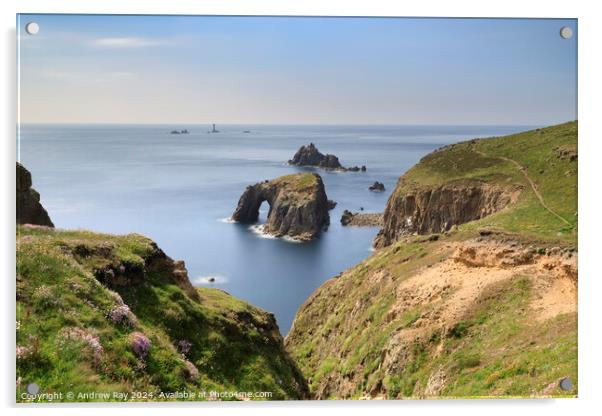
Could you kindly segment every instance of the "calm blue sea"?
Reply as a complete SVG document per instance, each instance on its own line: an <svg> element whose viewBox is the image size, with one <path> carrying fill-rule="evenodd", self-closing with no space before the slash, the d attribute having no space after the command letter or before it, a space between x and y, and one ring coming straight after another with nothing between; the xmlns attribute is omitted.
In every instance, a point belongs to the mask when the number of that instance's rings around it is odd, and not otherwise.
<svg viewBox="0 0 602 416"><path fill-rule="evenodd" d="M274 313L283 334L287 334L296 312L306 298L324 281L371 255L371 242L378 229L342 227L339 221L343 209L381 212L400 175L426 154L443 145L471 138L507 134L531 128L522 126L353 126L225 125L217 126L221 133L209 134L207 125L22 125L19 143L20 161L32 172L34 185L56 226L62 228L80 228L119 234L134 232L149 236L172 258L185 260L193 284L217 287ZM331 213L331 226L318 240L308 243L298 243L262 236L248 226L227 222L247 184L303 170L286 164L300 146L314 142L321 152L336 154L344 166L367 165L366 173L340 173L319 171L323 178L328 197L339 203ZM368 186L377 180L385 183L386 193L368 192ZM169 130L189 129L190 135L169 135ZM264 203L260 221L265 221L268 205Z"/></svg>

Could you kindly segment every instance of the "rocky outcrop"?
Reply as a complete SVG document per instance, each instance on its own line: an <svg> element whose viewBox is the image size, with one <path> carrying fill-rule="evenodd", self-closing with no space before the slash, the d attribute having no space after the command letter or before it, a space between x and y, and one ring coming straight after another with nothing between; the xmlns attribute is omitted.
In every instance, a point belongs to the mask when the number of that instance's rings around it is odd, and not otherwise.
<svg viewBox="0 0 602 416"><path fill-rule="evenodd" d="M161 275L165 281L176 285L193 300L198 301L199 297L197 291L191 284L184 261L180 260L174 260L165 254L154 242L150 242L146 251L141 257L142 263L123 261L117 254L117 247L114 243L108 242L93 243L80 241L71 248L73 254L77 260L85 261L94 259L93 273L96 279L111 289L118 290L122 287L132 287L149 283L150 275Z"/></svg>
<svg viewBox="0 0 602 416"><path fill-rule="evenodd" d="M355 213L345 210L342 215L340 221L343 226L383 226L383 213Z"/></svg>
<svg viewBox="0 0 602 416"><path fill-rule="evenodd" d="M509 204L516 201L520 192L521 188L517 186L511 187L503 187L478 181L470 182L449 183L434 187L425 187L403 192L398 189L403 186L403 177L389 200L384 213L384 226L375 239L375 248L381 248L387 246L398 240L402 236L414 234L430 234L448 231L454 226L485 217L503 209Z"/></svg>
<svg viewBox="0 0 602 416"><path fill-rule="evenodd" d="M330 206L321 177L313 172L283 176L270 181L264 181L248 187L239 199L238 205L232 217L233 220L244 223L253 223L258 221L260 205L265 201L270 205L267 221L264 227L264 232L278 236L286 236L305 241L310 240L318 236L322 230L329 225L329 210Z"/></svg>
<svg viewBox="0 0 602 416"><path fill-rule="evenodd" d="M369 189L370 191L381 192L385 191L385 187L384 184L378 181L375 181L374 184L369 187Z"/></svg>
<svg viewBox="0 0 602 416"><path fill-rule="evenodd" d="M337 156L330 154L322 154L312 142L307 146L303 146L297 151L292 159L288 161L289 164L299 166L308 166L321 168L329 170L348 171L366 171L366 166L358 167L358 166L346 168L341 165Z"/></svg>
<svg viewBox="0 0 602 416"><path fill-rule="evenodd" d="M50 219L48 214L40 202L40 196L38 192L32 188L32 180L30 172L24 166L17 162L16 167L16 220L17 224L30 224L54 227L54 225Z"/></svg>

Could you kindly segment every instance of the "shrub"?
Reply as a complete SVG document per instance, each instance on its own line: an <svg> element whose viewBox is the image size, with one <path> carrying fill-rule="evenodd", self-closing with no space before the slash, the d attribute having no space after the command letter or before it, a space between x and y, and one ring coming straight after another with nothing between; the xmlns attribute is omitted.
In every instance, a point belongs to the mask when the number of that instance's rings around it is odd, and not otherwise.
<svg viewBox="0 0 602 416"><path fill-rule="evenodd" d="M192 344L190 341L183 339L179 341L178 342L177 347L179 352L184 355L185 355L189 352L192 345Z"/></svg>
<svg viewBox="0 0 602 416"><path fill-rule="evenodd" d="M110 311L108 315L109 319L115 324L120 324L132 327L136 325L137 321L136 316L132 313L130 309L127 305L123 304L124 305L117 306Z"/></svg>
<svg viewBox="0 0 602 416"><path fill-rule="evenodd" d="M449 334L451 336L455 338L461 338L465 336L468 332L469 326L470 328L470 323L465 321L459 321L455 326L450 329Z"/></svg>
<svg viewBox="0 0 602 416"><path fill-rule="evenodd" d="M83 341L86 345L92 351L93 357L93 364L97 367L100 363L104 350L100 342L99 337L93 335L85 329L77 327L69 327L62 330L60 336L65 340L79 341Z"/></svg>
<svg viewBox="0 0 602 416"><path fill-rule="evenodd" d="M32 348L25 346L16 345L16 359L19 360L25 359L29 358L32 354L33 353Z"/></svg>
<svg viewBox="0 0 602 416"><path fill-rule="evenodd" d="M130 345L135 354L141 359L144 360L148 354L150 350L151 344L150 340L141 332L135 332L130 335Z"/></svg>
<svg viewBox="0 0 602 416"><path fill-rule="evenodd" d="M47 308L56 304L56 297L51 287L46 285L42 285L35 289L33 295L33 299L35 303L43 308Z"/></svg>

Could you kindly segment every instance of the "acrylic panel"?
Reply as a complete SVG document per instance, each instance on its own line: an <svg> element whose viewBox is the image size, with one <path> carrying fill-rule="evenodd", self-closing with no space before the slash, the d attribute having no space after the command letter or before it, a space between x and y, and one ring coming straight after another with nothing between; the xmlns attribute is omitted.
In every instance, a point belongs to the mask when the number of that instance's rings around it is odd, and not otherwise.
<svg viewBox="0 0 602 416"><path fill-rule="evenodd" d="M18 92L16 274L16 400L20 402L415 399L577 396L577 19L393 18L21 14L17 16Z"/></svg>

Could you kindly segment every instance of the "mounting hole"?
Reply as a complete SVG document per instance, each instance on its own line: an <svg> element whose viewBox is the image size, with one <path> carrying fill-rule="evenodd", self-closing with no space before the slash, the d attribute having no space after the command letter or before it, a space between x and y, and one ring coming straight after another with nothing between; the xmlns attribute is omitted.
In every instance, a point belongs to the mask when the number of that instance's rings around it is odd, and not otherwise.
<svg viewBox="0 0 602 416"><path fill-rule="evenodd" d="M32 395L36 395L39 392L40 388L38 384L36 383L31 383L27 385L26 389L28 394Z"/></svg>
<svg viewBox="0 0 602 416"><path fill-rule="evenodd" d="M573 30L568 26L565 26L560 29L560 36L564 39L568 39L572 38L573 34Z"/></svg>
<svg viewBox="0 0 602 416"><path fill-rule="evenodd" d="M570 378L564 378L560 380L559 385L560 389L565 391L569 391L573 389L573 384Z"/></svg>
<svg viewBox="0 0 602 416"><path fill-rule="evenodd" d="M30 22L26 24L25 29L28 34L32 35L36 35L39 31L39 25L35 22Z"/></svg>

